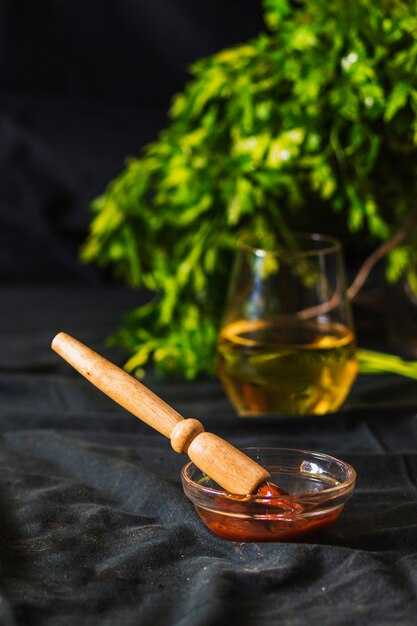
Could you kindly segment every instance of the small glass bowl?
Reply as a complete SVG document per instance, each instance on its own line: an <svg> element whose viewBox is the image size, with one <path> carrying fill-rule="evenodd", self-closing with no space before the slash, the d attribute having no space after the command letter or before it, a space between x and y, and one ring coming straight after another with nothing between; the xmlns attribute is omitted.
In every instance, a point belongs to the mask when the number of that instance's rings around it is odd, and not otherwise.
<svg viewBox="0 0 417 626"><path fill-rule="evenodd" d="M185 494L190 499L203 522L212 532L225 539L241 542L290 541L302 541L313 536L333 523L339 516L346 502L353 492L356 478L356 471L347 463L325 454L294 449L262 448L242 448L245 453L269 471L271 475L271 482L288 492L289 495L268 497L256 495L240 496L227 493L191 462L185 465L182 471L182 481Z"/></svg>

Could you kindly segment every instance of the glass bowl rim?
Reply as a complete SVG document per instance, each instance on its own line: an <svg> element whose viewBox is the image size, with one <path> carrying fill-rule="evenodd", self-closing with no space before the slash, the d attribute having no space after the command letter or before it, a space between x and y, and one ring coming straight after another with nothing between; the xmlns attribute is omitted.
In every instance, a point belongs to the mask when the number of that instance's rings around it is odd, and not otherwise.
<svg viewBox="0 0 417 626"><path fill-rule="evenodd" d="M181 471L181 475L184 485L191 489L195 494L226 498L236 500L237 497L246 503L261 503L266 501L271 502L278 502L284 500L300 502L306 498L310 501L313 499L327 499L339 494L349 492L354 488L357 476L356 470L350 464L343 460L326 453L294 448L282 448L255 446L250 446L239 448L242 452L249 452L254 450L266 452L298 453L304 455L313 455L314 457L336 463L343 466L348 475L344 481L333 487L316 492L304 492L300 494L294 494L274 496L261 496L254 494L249 494L245 496L240 496L223 490L205 486L195 482L186 474L192 465L204 474L192 461L187 462L183 467Z"/></svg>
<svg viewBox="0 0 417 626"><path fill-rule="evenodd" d="M307 248L299 250L280 249L268 250L256 245L251 245L249 236L238 239L237 244L238 249L255 255L259 257L274 257L278 258L289 257L295 257L316 256L333 253L338 253L342 251L342 242L336 238L332 236L315 232L294 232L293 235L296 240L307 240L311 242L321 242L326 245L320 248Z"/></svg>

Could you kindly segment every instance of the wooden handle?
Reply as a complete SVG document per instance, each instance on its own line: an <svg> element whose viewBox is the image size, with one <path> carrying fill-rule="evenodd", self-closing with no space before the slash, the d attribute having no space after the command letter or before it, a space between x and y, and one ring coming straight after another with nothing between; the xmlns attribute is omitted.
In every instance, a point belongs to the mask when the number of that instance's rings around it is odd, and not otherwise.
<svg viewBox="0 0 417 626"><path fill-rule="evenodd" d="M138 418L170 439L173 449L179 453L186 452L194 464L228 492L243 495L253 492L261 483L270 478L269 473L239 450L227 442L213 434L204 432L204 428L200 422L194 419L185 419L176 411L141 383L118 367L66 333L60 333L52 340L52 349L99 389Z"/></svg>

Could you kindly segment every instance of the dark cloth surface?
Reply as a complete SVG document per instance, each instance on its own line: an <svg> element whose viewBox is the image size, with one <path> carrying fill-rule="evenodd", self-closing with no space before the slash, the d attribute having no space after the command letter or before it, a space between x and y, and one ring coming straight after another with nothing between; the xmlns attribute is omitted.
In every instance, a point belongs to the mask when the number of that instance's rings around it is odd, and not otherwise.
<svg viewBox="0 0 417 626"><path fill-rule="evenodd" d="M417 384L395 378L359 379L348 405L340 414L314 418L241 420L235 416L215 379L192 382L159 380L149 374L145 382L184 415L200 418L207 428L239 446L256 445L305 448L330 453L351 462L358 472L357 489L336 524L313 543L232 543L216 537L205 528L182 491L179 470L186 460L173 452L167 440L125 412L89 384L50 350L49 343L56 332L66 330L120 364L124 356L103 340L118 324L121 312L141 301L141 295L110 287L83 288L44 287L40 288L3 287L0 303L0 436L0 623L6 625L171 625L214 626L234 623L242 625L413 625L417 607Z"/></svg>

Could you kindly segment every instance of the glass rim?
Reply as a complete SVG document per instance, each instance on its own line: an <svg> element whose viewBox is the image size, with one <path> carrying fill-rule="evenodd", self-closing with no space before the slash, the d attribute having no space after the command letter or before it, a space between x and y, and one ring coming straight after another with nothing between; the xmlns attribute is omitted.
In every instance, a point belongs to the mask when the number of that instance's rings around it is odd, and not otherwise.
<svg viewBox="0 0 417 626"><path fill-rule="evenodd" d="M278 448L257 446L239 448L244 452L249 453L255 451L266 453L271 452L275 453L279 452L286 453L293 457L299 454L313 457L331 462L343 468L347 475L345 479L337 485L330 487L318 492L306 492L298 495L293 494L274 496L269 496L267 499L272 502L278 502L284 500L301 502L305 499L312 500L321 500L325 496L333 496L351 489L355 484L357 476L356 471L350 463L326 453L293 448ZM214 496L235 499L236 495L228 492L221 488L218 489L195 482L189 475L189 471L194 467L203 473L192 461L188 461L183 467L181 471L181 475L184 483L196 494L200 493L209 496ZM257 494L249 494L243 498L246 503L262 503L266 498Z"/></svg>
<svg viewBox="0 0 417 626"><path fill-rule="evenodd" d="M251 245L251 236L239 238L237 244L239 249L250 253L260 257L292 257L307 256L312 257L326 254L342 252L342 242L335 237L315 232L296 232L293 234L295 241L306 241L323 243L322 247L317 248L307 247L303 249L294 250L286 249L280 249L268 250L256 245Z"/></svg>

